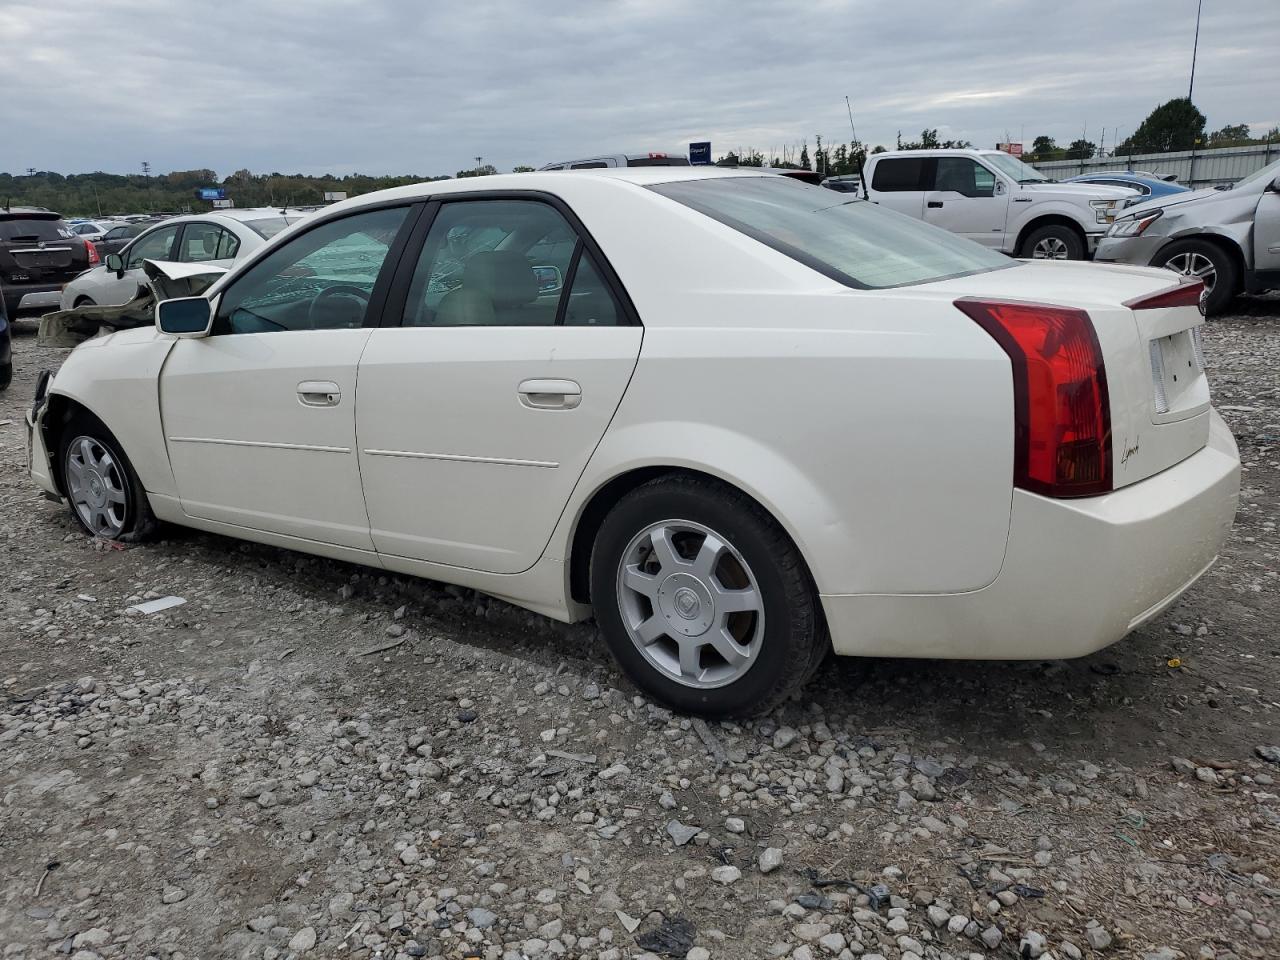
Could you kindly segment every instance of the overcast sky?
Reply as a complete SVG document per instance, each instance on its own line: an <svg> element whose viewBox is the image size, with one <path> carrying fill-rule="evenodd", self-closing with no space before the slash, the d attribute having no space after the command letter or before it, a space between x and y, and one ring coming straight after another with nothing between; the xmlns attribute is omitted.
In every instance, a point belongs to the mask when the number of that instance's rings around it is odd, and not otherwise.
<svg viewBox="0 0 1280 960"><path fill-rule="evenodd" d="M143 159L157 172L210 166L222 177L243 166L255 172L451 174L482 156L502 170L603 152L687 147L689 140L710 140L717 155L733 147L772 149L808 138L850 139L844 95L850 95L860 138L892 146L898 130L913 138L926 126L985 147L1000 139L1049 133L1065 144L1086 130L1090 141L1126 136L1156 104L1186 93L1197 0L905 0L805 0L799 3L701 0L561 0L557 3L400 0L0 0L0 170L137 172ZM1205 0L1194 98L1213 128L1247 122L1257 134L1280 122L1280 4L1279 0Z"/></svg>

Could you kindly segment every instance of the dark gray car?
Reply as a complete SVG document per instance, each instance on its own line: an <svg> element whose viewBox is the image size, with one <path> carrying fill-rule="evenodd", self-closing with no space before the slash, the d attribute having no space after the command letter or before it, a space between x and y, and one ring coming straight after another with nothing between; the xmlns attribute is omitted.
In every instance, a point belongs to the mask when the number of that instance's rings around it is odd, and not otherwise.
<svg viewBox="0 0 1280 960"><path fill-rule="evenodd" d="M1204 303L1206 314L1221 313L1235 295L1280 288L1280 160L1242 179L1227 190L1205 189L1150 201L1127 209L1111 226L1097 248L1096 261L1158 266L1203 279L1206 290Z"/></svg>

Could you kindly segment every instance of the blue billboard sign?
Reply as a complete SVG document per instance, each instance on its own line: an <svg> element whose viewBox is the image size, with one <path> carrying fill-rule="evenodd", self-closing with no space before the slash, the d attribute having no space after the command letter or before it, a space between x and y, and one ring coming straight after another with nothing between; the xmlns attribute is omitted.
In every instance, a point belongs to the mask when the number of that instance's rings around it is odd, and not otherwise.
<svg viewBox="0 0 1280 960"><path fill-rule="evenodd" d="M197 195L199 199L212 201L213 200L222 200L226 199L226 193L224 188L198 188Z"/></svg>
<svg viewBox="0 0 1280 960"><path fill-rule="evenodd" d="M689 144L689 161L691 165L709 165L712 163L711 156L711 146L710 142L694 142Z"/></svg>

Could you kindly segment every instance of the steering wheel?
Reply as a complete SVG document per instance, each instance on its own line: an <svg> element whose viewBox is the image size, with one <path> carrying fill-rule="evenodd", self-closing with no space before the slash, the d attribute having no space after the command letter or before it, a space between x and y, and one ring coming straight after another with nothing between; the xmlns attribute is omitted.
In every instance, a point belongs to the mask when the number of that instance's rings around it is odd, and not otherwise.
<svg viewBox="0 0 1280 960"><path fill-rule="evenodd" d="M332 310L331 302L336 298L344 298L358 301L361 318L371 298L370 292L358 286L347 284L339 284L322 289L313 299L308 309L308 326L312 329L331 329L337 327L349 327L354 325L350 324L317 323L324 319L324 312Z"/></svg>

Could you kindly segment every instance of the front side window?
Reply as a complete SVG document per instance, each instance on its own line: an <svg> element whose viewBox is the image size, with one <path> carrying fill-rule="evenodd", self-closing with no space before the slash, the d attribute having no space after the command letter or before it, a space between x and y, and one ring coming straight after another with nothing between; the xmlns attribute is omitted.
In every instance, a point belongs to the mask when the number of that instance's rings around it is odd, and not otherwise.
<svg viewBox="0 0 1280 960"><path fill-rule="evenodd" d="M169 261L174 259L175 243L179 227L175 225L159 228L150 233L141 235L129 248L126 269L137 269L141 267L144 260Z"/></svg>
<svg viewBox="0 0 1280 960"><path fill-rule="evenodd" d="M103 240L116 240L123 239L128 235L129 229L127 226L120 226L112 229L105 234Z"/></svg>
<svg viewBox="0 0 1280 960"><path fill-rule="evenodd" d="M925 175L927 167L927 159L919 157L903 157L878 160L875 168L872 183L872 189L883 192L909 192L926 190Z"/></svg>
<svg viewBox="0 0 1280 960"><path fill-rule="evenodd" d="M219 334L354 328L364 325L373 290L393 242L407 215L407 206L365 212L335 220L300 235L278 247L229 286L221 299L212 333Z"/></svg>
<svg viewBox="0 0 1280 960"><path fill-rule="evenodd" d="M967 197L993 197L995 192L995 176L988 168L967 157L942 157L937 160L935 180L935 190L955 192Z"/></svg>
<svg viewBox="0 0 1280 960"><path fill-rule="evenodd" d="M780 178L763 176L680 181L654 185L648 188L741 232L839 282L858 288L878 288L923 283L957 276L1017 266L1015 262L997 252L930 225L858 199L846 200L820 187L785 182Z"/></svg>
<svg viewBox="0 0 1280 960"><path fill-rule="evenodd" d="M547 203L523 200L450 201L442 206L426 237L409 289L402 321L404 326L544 326L571 322L615 325L621 321L621 312L584 251L580 238L563 216ZM575 282L566 301L565 289L576 272L582 283ZM572 321L567 308L576 302L581 308Z"/></svg>

